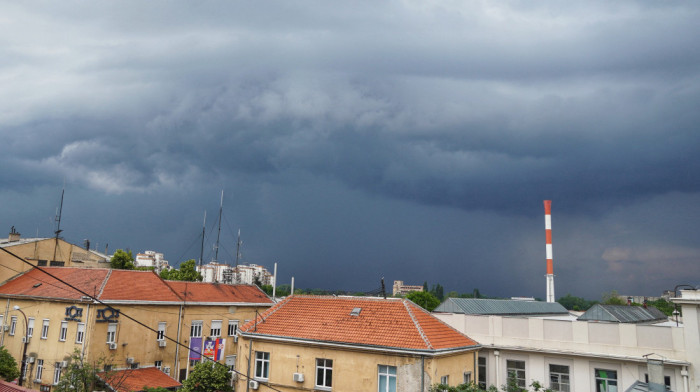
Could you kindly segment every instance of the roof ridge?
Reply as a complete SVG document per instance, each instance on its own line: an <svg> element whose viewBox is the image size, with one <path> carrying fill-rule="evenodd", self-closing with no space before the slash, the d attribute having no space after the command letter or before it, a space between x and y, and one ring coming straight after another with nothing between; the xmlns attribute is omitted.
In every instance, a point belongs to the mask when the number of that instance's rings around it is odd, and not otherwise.
<svg viewBox="0 0 700 392"><path fill-rule="evenodd" d="M402 301L402 302L408 313L413 322L421 337L426 344L429 350L430 349L434 349L430 342L413 313L408 304L408 300L407 300Z"/></svg>
<svg viewBox="0 0 700 392"><path fill-rule="evenodd" d="M109 269L107 273L107 274L103 280L103 281L98 294L97 293L97 298L93 298L96 299L100 299L108 281L111 276L113 270L111 269Z"/></svg>

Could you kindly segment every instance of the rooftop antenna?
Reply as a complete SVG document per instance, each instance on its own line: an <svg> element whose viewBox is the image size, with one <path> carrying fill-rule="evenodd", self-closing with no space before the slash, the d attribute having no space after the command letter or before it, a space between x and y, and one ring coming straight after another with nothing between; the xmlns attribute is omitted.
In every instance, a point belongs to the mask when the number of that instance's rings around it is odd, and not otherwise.
<svg viewBox="0 0 700 392"><path fill-rule="evenodd" d="M384 299L386 299L386 293L385 288L384 277L382 277L381 280L381 288L382 294Z"/></svg>
<svg viewBox="0 0 700 392"><path fill-rule="evenodd" d="M203 261L203 257L204 245L205 237L206 217L206 209L204 212L204 219L202 235L201 247L200 254L199 263L199 267L201 268Z"/></svg>
<svg viewBox="0 0 700 392"><path fill-rule="evenodd" d="M60 228L60 226L62 215L62 208L64 197L65 187L65 183L64 185L61 197L60 206L56 217L55 220L57 223L57 225L55 233L55 241L54 252L52 261L56 261L56 254L58 243L59 236L62 231Z"/></svg>
<svg viewBox="0 0 700 392"><path fill-rule="evenodd" d="M218 231L217 235L217 239L215 247L215 253L214 262L218 262L218 255L219 245L221 226L223 203L224 190L222 188L221 195L220 207L219 216Z"/></svg>
<svg viewBox="0 0 700 392"><path fill-rule="evenodd" d="M240 227L238 231L237 243L236 256L235 261L235 265L237 268L239 264L240 252L240 248L242 244L241 238L241 234Z"/></svg>

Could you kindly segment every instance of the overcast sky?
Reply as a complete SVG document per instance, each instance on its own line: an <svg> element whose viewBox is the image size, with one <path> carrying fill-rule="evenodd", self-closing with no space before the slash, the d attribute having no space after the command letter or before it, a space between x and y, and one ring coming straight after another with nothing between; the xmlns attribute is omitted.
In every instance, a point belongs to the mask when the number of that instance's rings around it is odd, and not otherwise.
<svg viewBox="0 0 700 392"><path fill-rule="evenodd" d="M569 293L591 299L616 288L621 294L656 295L681 283L700 285L700 4L693 2L629 2L329 1L230 2L218 1L0 2L0 231L14 226L25 236L51 236L64 182L63 236L74 244L90 238L93 247L163 252L172 265L199 256L204 211L208 212L205 261L211 261L221 189L225 190L220 262L233 261L238 228L242 231L244 262L278 267L281 285L294 276L298 287L365 291L379 287L381 279L444 285L446 291L470 292L475 288L488 295L545 297L545 241L543 200L551 198L556 297Z"/></svg>

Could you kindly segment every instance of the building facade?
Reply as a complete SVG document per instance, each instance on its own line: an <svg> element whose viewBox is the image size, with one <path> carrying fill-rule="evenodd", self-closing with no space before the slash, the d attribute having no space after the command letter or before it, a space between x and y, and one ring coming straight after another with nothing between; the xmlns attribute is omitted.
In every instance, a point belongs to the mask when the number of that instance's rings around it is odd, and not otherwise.
<svg viewBox="0 0 700 392"><path fill-rule="evenodd" d="M393 296L401 295L405 295L411 292L423 291L423 286L419 285L405 285L403 281L395 280L393 284Z"/></svg>
<svg viewBox="0 0 700 392"><path fill-rule="evenodd" d="M216 282L220 283L237 284L255 284L257 278L262 285L272 285L274 280L273 276L265 267L255 264L241 265L234 267L224 264L213 262L196 268L201 273L204 282L212 283Z"/></svg>
<svg viewBox="0 0 700 392"><path fill-rule="evenodd" d="M156 273L160 273L163 269L170 269L168 261L164 259L164 254L153 251L148 250L143 253L138 253L135 258L134 263L136 267L146 267L153 268Z"/></svg>

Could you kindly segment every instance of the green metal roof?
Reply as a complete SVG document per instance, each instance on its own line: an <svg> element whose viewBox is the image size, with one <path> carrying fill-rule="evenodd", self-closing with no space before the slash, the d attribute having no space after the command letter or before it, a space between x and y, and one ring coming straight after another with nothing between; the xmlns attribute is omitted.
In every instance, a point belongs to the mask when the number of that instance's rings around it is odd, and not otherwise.
<svg viewBox="0 0 700 392"><path fill-rule="evenodd" d="M468 298L448 298L434 310L434 312L467 314L480 315L567 315L568 311L560 304L556 302L550 303L538 301L520 300L480 299Z"/></svg>
<svg viewBox="0 0 700 392"><path fill-rule="evenodd" d="M666 321L668 318L664 313L652 306L645 307L639 306L615 305L609 305L595 304L577 319L583 321L602 321L626 323L634 323L655 322Z"/></svg>

